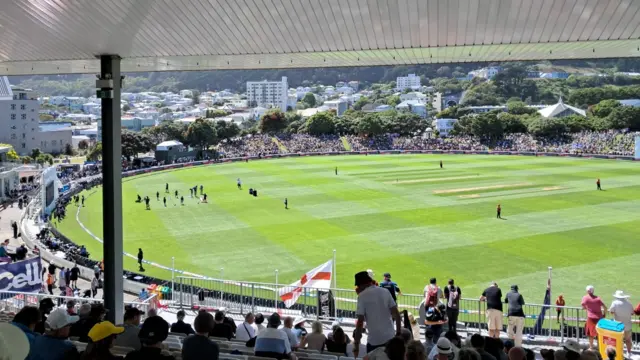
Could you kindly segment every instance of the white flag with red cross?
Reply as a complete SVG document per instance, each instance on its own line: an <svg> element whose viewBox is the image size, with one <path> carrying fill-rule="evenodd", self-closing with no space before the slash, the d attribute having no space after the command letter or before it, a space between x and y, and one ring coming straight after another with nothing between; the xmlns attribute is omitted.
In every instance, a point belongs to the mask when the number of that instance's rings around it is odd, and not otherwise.
<svg viewBox="0 0 640 360"><path fill-rule="evenodd" d="M333 261L329 259L329 261L311 270L302 276L301 279L286 287L279 289L279 295L284 304L288 308L295 304L302 293L304 288L309 288L326 290L331 288Z"/></svg>

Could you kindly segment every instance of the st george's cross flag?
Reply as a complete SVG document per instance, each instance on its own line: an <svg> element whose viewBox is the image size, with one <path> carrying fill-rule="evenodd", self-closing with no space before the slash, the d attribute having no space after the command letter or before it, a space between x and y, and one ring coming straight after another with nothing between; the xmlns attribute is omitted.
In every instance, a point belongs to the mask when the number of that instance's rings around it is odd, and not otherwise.
<svg viewBox="0 0 640 360"><path fill-rule="evenodd" d="M331 287L333 261L329 259L329 261L311 270L302 276L301 279L290 285L279 289L279 295L284 304L288 308L295 304L297 300L304 290L304 288L309 288L327 290Z"/></svg>

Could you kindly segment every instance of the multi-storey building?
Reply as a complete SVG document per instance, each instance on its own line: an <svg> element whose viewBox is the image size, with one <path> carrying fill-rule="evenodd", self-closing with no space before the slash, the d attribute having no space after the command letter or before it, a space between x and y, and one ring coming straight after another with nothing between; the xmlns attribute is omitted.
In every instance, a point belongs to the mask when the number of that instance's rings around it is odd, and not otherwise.
<svg viewBox="0 0 640 360"><path fill-rule="evenodd" d="M420 89L421 85L420 86L421 82L420 77L415 75L416 74L410 74L406 77L397 77L396 86L397 91L402 91L406 89L411 89L415 90Z"/></svg>
<svg viewBox="0 0 640 360"><path fill-rule="evenodd" d="M266 81L258 82L247 82L247 99L250 107L255 107L259 106L267 108L271 107L281 109L284 113L287 109L288 95L288 83L286 77L282 77L282 80L278 82L270 82Z"/></svg>

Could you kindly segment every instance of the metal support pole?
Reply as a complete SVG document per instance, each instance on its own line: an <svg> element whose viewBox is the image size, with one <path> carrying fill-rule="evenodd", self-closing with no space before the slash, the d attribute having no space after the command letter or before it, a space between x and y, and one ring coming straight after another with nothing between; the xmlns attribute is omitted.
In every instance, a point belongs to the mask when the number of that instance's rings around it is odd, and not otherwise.
<svg viewBox="0 0 640 360"><path fill-rule="evenodd" d="M170 258L172 259L171 278L171 300L175 300L173 296L175 289L174 283L175 281L174 271L175 267L175 257Z"/></svg>
<svg viewBox="0 0 640 360"><path fill-rule="evenodd" d="M121 126L121 110L120 106L121 90L120 57L115 55L100 55L101 79L113 79L112 96L102 98L101 102L102 128L103 192L103 248L105 268L104 273L104 296L106 308L110 310L107 314L107 319L113 323L121 323L124 315L123 292L123 238L122 215L122 189Z"/></svg>
<svg viewBox="0 0 640 360"><path fill-rule="evenodd" d="M182 276L179 278L180 286L180 309L182 310L184 302L183 296L184 292L183 281L184 278Z"/></svg>
<svg viewBox="0 0 640 360"><path fill-rule="evenodd" d="M251 286L251 312L254 313L255 313L255 284L252 283Z"/></svg>
<svg viewBox="0 0 640 360"><path fill-rule="evenodd" d="M278 287L278 271L276 268L275 273L275 283L274 296L274 303L275 311L277 311L278 307L278 292L279 294Z"/></svg>
<svg viewBox="0 0 640 360"><path fill-rule="evenodd" d="M552 307L551 305L553 302L552 294L551 289L552 272L552 268L550 265L548 268L548 274L549 272L548 278L549 298L549 304L550 302L548 314L549 312L549 322L548 320L549 328L549 332L548 336L551 336L552 330L552 325L553 321L552 310L551 312Z"/></svg>
<svg viewBox="0 0 640 360"><path fill-rule="evenodd" d="M189 303L191 308L193 308L193 304L194 290L194 283L193 285L194 280L191 276L190 280L189 299L190 299ZM197 297L197 292L196 295Z"/></svg>
<svg viewBox="0 0 640 360"><path fill-rule="evenodd" d="M220 303L218 307L222 307L223 305L223 300L224 282L224 268L220 268Z"/></svg>
<svg viewBox="0 0 640 360"><path fill-rule="evenodd" d="M243 316L244 314L244 302L243 287L243 283L240 283L240 312Z"/></svg>

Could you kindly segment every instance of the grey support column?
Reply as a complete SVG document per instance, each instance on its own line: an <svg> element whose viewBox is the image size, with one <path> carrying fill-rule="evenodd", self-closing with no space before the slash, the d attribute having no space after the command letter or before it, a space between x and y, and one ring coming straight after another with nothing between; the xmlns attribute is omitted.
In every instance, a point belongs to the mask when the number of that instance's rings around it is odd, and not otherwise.
<svg viewBox="0 0 640 360"><path fill-rule="evenodd" d="M120 57L112 55L103 55L99 57L101 69L101 79L113 79L111 96L102 96L102 150L103 172L103 220L104 294L105 306L109 311L106 319L116 324L122 323L124 310L123 297L123 246L122 191L121 128L121 110L120 106L121 90Z"/></svg>

